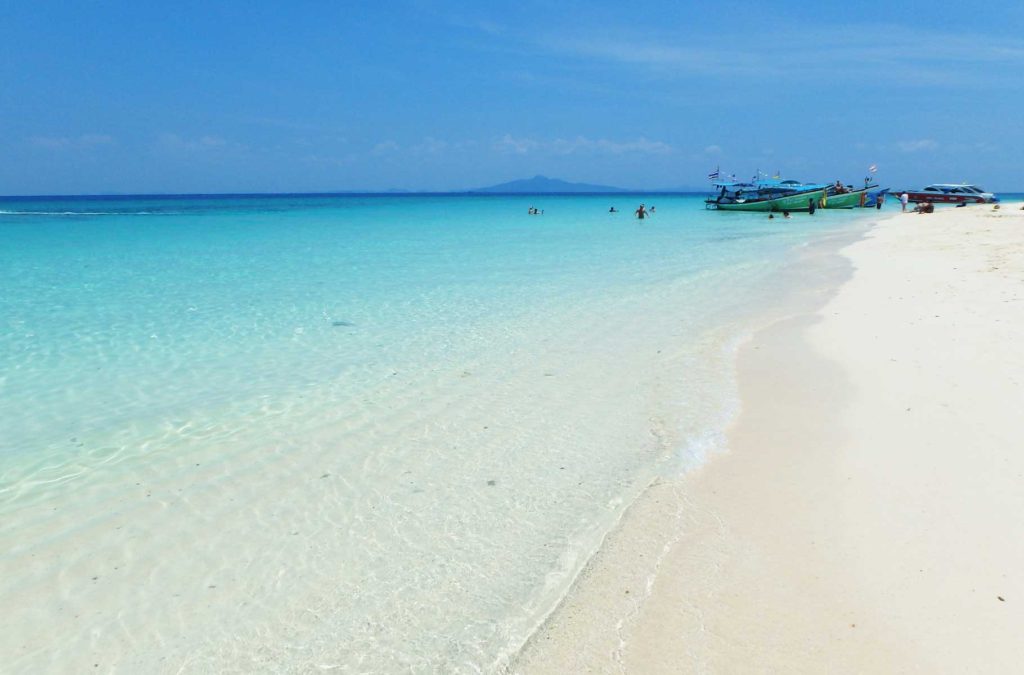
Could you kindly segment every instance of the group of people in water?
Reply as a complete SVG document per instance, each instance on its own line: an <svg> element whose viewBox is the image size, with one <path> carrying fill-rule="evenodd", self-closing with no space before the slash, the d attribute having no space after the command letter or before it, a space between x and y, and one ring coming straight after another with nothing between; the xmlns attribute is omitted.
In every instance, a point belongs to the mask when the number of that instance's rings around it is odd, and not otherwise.
<svg viewBox="0 0 1024 675"><path fill-rule="evenodd" d="M642 202L633 214L640 220L655 214L656 207L652 205L649 209ZM617 213L619 212L614 205L609 208L609 213Z"/></svg>
<svg viewBox="0 0 1024 675"><path fill-rule="evenodd" d="M656 207L652 205L649 209L644 205L646 204L641 203L634 213L637 218L641 220L649 216L653 216L656 211ZM543 215L545 210L530 206L528 209L528 215ZM614 205L609 208L609 213L618 213L618 210Z"/></svg>
<svg viewBox="0 0 1024 675"><path fill-rule="evenodd" d="M637 218L641 220L649 216L654 215L656 207L652 205L649 209L646 209L644 204L642 202L634 213Z"/></svg>

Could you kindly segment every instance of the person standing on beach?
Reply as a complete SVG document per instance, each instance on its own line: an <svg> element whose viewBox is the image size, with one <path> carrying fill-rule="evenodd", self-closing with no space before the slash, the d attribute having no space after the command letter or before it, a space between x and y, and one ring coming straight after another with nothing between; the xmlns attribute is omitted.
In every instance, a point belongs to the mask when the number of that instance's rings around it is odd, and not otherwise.
<svg viewBox="0 0 1024 675"><path fill-rule="evenodd" d="M639 208L635 212L637 218L643 220L648 214L645 208L645 204L640 204Z"/></svg>
<svg viewBox="0 0 1024 675"><path fill-rule="evenodd" d="M815 200L813 198L808 200L808 205L809 215L814 215L816 208Z"/></svg>
<svg viewBox="0 0 1024 675"><path fill-rule="evenodd" d="M909 196L905 191L900 195L900 199L902 212L906 212L909 200Z"/></svg>
<svg viewBox="0 0 1024 675"><path fill-rule="evenodd" d="M885 199L885 193L879 193L876 199L876 211L881 209Z"/></svg>

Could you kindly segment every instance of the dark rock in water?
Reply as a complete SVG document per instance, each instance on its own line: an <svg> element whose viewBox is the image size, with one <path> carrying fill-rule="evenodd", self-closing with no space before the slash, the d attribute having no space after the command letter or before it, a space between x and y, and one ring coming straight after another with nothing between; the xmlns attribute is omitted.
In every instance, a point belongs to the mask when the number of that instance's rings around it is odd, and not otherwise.
<svg viewBox="0 0 1024 675"><path fill-rule="evenodd" d="M352 327L356 325L351 322L343 320L336 320L332 322L332 326L337 327Z"/></svg>

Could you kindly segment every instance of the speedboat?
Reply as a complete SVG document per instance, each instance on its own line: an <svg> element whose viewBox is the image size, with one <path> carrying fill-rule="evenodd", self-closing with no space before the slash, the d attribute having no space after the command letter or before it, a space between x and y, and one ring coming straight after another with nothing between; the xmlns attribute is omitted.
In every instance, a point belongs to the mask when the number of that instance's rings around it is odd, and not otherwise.
<svg viewBox="0 0 1024 675"><path fill-rule="evenodd" d="M907 193L910 202L919 203L925 202L936 203L991 203L999 201L998 197L977 185L963 184L932 184L920 190L904 190L895 194Z"/></svg>

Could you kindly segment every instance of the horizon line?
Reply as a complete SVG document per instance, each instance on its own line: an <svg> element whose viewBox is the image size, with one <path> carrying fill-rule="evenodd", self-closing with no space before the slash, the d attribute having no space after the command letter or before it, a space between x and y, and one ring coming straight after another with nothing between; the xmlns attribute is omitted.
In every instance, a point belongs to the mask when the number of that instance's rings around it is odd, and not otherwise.
<svg viewBox="0 0 1024 675"><path fill-rule="evenodd" d="M623 188L610 191L494 191L487 189L457 190L365 190L332 191L322 192L183 192L97 193L0 195L0 200L63 198L81 199L86 198L190 197L266 197L305 196L427 196L431 195L442 196L458 195L484 196L547 195L570 196L603 195L654 194L702 194L708 190L646 189L629 189Z"/></svg>

